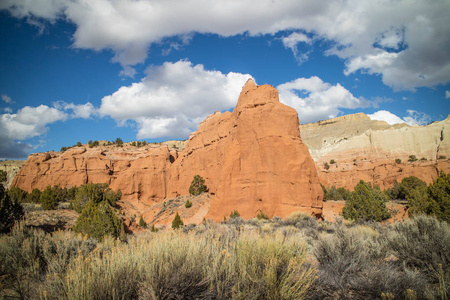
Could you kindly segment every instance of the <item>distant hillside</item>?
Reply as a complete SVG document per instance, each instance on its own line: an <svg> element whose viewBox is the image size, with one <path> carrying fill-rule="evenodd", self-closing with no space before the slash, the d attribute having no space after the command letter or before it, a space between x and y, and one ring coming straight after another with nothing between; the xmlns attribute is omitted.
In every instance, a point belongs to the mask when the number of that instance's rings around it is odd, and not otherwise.
<svg viewBox="0 0 450 300"><path fill-rule="evenodd" d="M410 126L406 124L390 125L383 121L372 120L365 114L359 113L310 124L300 125L301 136L316 164L321 183L326 186L331 185L352 189L360 179L376 184L383 188L391 187L394 182L408 176L415 176L429 183L438 176L440 170L450 172L450 117L445 120L424 126ZM409 161L411 154L418 160L414 162ZM395 160L402 160L396 164Z"/></svg>

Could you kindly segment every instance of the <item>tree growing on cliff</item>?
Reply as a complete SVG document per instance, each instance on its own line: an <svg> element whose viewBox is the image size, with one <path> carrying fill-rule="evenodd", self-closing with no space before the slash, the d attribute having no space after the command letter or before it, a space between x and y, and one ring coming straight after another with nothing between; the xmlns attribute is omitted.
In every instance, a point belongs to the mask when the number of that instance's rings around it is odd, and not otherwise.
<svg viewBox="0 0 450 300"><path fill-rule="evenodd" d="M377 188L372 188L371 185L361 180L356 186L350 197L347 201L342 211L345 219L368 221L381 221L390 218L390 214L386 206L387 196Z"/></svg>
<svg viewBox="0 0 450 300"><path fill-rule="evenodd" d="M207 186L203 183L205 183L205 180L199 175L195 175L191 183L189 190L190 195L199 195L207 191Z"/></svg>
<svg viewBox="0 0 450 300"><path fill-rule="evenodd" d="M175 217L173 221L172 222L172 227L173 229L177 229L182 226L184 225L183 221L182 221L180 216L179 216L178 212L177 212Z"/></svg>

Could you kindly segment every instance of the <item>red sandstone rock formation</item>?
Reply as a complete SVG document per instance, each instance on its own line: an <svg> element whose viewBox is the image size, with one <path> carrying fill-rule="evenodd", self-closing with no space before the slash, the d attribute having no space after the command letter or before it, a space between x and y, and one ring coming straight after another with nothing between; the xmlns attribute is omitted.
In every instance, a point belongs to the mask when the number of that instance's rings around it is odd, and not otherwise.
<svg viewBox="0 0 450 300"><path fill-rule="evenodd" d="M100 146L91 149L83 146L70 149L63 153L47 153L30 155L26 163L14 180L13 185L31 192L32 188L44 189L47 185L76 186L90 182L97 183L108 182L113 190L120 189L123 194L123 199L131 203L133 207L123 206L141 213L147 222L153 220L157 211L153 208L165 199L188 194L189 185L195 175L199 174L204 177L210 192L214 197L208 202L209 210L203 210L206 217L220 221L234 210L238 210L245 219L253 217L261 210L271 217L275 215L285 217L298 210L321 215L323 194L320 187L314 163L306 147L301 140L298 125L298 117L295 110L279 102L277 89L267 85L257 86L250 79L243 89L233 113L215 113L200 124L197 132L192 134L185 149L180 152L171 150L166 146L148 146L138 149L128 146L121 148L110 146Z"/></svg>
<svg viewBox="0 0 450 300"><path fill-rule="evenodd" d="M243 88L236 107L232 113L226 112L222 114L218 112L208 118L200 124L197 132L191 135L186 147L174 163L169 181L169 198L186 192L194 175L198 174L205 178L210 193L214 195L207 217L220 221L234 210L238 210L244 219L252 218L261 210L271 217L275 215L285 217L295 211L303 211L321 215L323 194L319 183L314 163L300 137L297 112L293 109L279 102L277 89L269 85L257 86L250 79Z"/></svg>

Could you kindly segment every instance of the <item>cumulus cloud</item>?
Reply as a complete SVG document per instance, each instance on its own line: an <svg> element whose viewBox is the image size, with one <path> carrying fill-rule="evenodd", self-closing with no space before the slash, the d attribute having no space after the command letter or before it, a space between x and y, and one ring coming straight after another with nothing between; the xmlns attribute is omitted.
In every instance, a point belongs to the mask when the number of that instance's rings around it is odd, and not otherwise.
<svg viewBox="0 0 450 300"><path fill-rule="evenodd" d="M404 118L405 122L409 124L410 125L424 125L428 124L431 120L431 117L428 115L422 112L420 112L413 110L407 110L408 116Z"/></svg>
<svg viewBox="0 0 450 300"><path fill-rule="evenodd" d="M15 114L8 113L0 115L0 157L5 158L22 158L27 156L29 151L32 149L32 145L21 141L32 138L46 133L48 124L67 119L67 114L55 108L44 105L41 105L37 107L31 107L27 106L22 108Z"/></svg>
<svg viewBox="0 0 450 300"><path fill-rule="evenodd" d="M5 103L10 104L14 103L14 102L8 95L4 94L3 95L2 93L1 98Z"/></svg>
<svg viewBox="0 0 450 300"><path fill-rule="evenodd" d="M354 97L349 91L339 84L334 85L324 82L319 78L314 76L309 78L299 78L293 81L279 85L278 87L281 102L294 108L298 111L300 122L303 124L336 117L341 112L339 108L344 108L353 109L367 105L366 101Z"/></svg>
<svg viewBox="0 0 450 300"><path fill-rule="evenodd" d="M309 52L305 53L299 51L297 46L299 43L303 43L310 44L312 43L311 39L306 35L302 33L298 32L294 32L289 35L281 39L283 44L285 48L289 48L293 53L299 64L300 64L308 60L308 56Z"/></svg>
<svg viewBox="0 0 450 300"><path fill-rule="evenodd" d="M295 38L301 42L301 31L316 38L328 41L335 45L325 54L336 55L346 62L346 74L362 71L371 74L380 74L384 83L396 89L413 89L417 87L444 84L450 81L450 27L448 21L450 2L445 0L429 1L404 0L368 1L355 0L341 1L292 0L288 1L256 0L229 1L219 0L207 4L202 0L171 1L99 0L86 1L82 0L5 0L0 2L0 9L8 9L14 17L41 18L52 21L60 17L77 25L73 38L75 47L98 50L109 49L114 52L114 60L124 67L123 75L134 74L132 66L145 60L151 44L160 42L169 36L182 38L193 33L214 33L225 37L245 33L251 36L275 33L288 30L296 32L286 42L287 47L294 49Z"/></svg>
<svg viewBox="0 0 450 300"><path fill-rule="evenodd" d="M406 123L411 126L416 125L424 125L428 124L431 120L430 116L424 113L413 110L407 110L407 116L402 119L396 115L384 110L380 110L372 114L367 115L373 120L377 120L384 121L391 125L396 124L402 123Z"/></svg>
<svg viewBox="0 0 450 300"><path fill-rule="evenodd" d="M403 123L405 123L405 121L401 119L401 118L390 112L385 110L381 110L376 112L373 114L368 114L368 115L372 121L373 120L384 121L391 125Z"/></svg>
<svg viewBox="0 0 450 300"><path fill-rule="evenodd" d="M137 138L178 137L185 138L197 128L199 122L215 111L221 111L230 109L234 107L242 87L251 76L247 74L233 73L224 74L218 71L205 70L203 65L193 65L190 61L183 60L174 63L166 62L162 66L147 68L147 76L140 81L128 86L122 87L113 94L103 98L99 111L102 116L110 116L121 124L125 123L129 120L135 121L138 126Z"/></svg>
<svg viewBox="0 0 450 300"><path fill-rule="evenodd" d="M58 101L53 104L56 109L71 112L69 116L71 118L80 118L87 119L91 117L93 115L97 114L97 109L89 102L82 104L67 103L63 101Z"/></svg>

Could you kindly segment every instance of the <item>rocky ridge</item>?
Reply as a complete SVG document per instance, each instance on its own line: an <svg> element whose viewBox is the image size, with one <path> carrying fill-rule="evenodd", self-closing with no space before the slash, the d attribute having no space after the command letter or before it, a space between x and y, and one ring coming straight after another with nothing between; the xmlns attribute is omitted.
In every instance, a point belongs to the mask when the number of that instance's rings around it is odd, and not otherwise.
<svg viewBox="0 0 450 300"><path fill-rule="evenodd" d="M300 130L303 140L308 147L310 153L316 164L321 184L328 186L344 187L351 190L362 179L373 184L378 185L383 189L390 188L395 181L401 181L404 177L415 176L429 183L439 176L439 171L450 172L450 139L449 135L450 123L450 117L440 122L434 122L426 126L410 126L406 124L390 125L383 121L371 120L367 115L359 113L310 124L300 125ZM410 155L415 155L418 161L414 162L408 162ZM395 163L398 159L402 163ZM334 160L334 164L329 163Z"/></svg>

